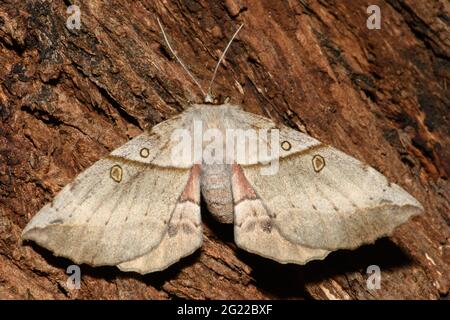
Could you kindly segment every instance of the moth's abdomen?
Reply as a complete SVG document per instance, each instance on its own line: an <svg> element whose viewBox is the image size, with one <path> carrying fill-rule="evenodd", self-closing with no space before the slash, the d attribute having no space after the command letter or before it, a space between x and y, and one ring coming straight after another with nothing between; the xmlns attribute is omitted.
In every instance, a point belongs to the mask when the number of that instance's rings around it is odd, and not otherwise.
<svg viewBox="0 0 450 320"><path fill-rule="evenodd" d="M233 223L233 200L232 196L230 174L231 174L230 165L222 164L215 164L209 165L203 164L201 174L201 192L208 209L216 220L222 223Z"/></svg>

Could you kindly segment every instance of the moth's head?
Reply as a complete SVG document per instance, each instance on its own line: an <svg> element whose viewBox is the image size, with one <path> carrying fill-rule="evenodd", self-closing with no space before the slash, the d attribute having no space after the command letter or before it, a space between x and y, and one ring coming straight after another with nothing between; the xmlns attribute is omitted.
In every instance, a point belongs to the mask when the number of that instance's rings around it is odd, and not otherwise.
<svg viewBox="0 0 450 320"><path fill-rule="evenodd" d="M242 110L242 106L238 104L236 104L230 103L231 99L228 96L224 98L222 96L219 98L215 98L213 102L205 102L197 104L198 103L191 104L189 108L192 110L199 110L203 113L206 107L209 110L216 109L214 108L223 109L221 108L229 109L229 108Z"/></svg>
<svg viewBox="0 0 450 320"><path fill-rule="evenodd" d="M220 95L217 97L212 96L211 94L207 94L204 99L203 104L206 105L219 105L228 104L230 100L231 100L229 96L224 96Z"/></svg>

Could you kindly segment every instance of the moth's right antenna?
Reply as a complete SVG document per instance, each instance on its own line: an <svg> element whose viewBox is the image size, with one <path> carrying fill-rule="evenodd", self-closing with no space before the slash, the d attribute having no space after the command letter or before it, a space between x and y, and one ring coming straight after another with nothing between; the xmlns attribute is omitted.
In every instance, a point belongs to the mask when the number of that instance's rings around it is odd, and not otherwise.
<svg viewBox="0 0 450 320"><path fill-rule="evenodd" d="M219 66L223 59L225 55L231 44L241 29L244 25L245 24L241 24L230 40L223 52L217 64L216 65L213 76L211 80L208 88L208 92L205 96L204 100L206 101L204 102L213 102L213 97L211 93L211 89L217 73Z"/></svg>
<svg viewBox="0 0 450 320"><path fill-rule="evenodd" d="M157 19L158 23L162 32L164 39L169 49L186 72L191 78L194 82L199 88L204 96L208 96L207 95L197 80L191 73L185 65L177 55L171 46L167 38L166 34L162 25L158 17Z"/></svg>

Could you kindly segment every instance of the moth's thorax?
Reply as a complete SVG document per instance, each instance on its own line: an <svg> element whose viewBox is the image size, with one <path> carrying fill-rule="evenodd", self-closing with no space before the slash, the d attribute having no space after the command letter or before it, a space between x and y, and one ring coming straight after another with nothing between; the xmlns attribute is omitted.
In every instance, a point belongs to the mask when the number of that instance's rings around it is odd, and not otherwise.
<svg viewBox="0 0 450 320"><path fill-rule="evenodd" d="M204 120L205 121L217 120L222 119L228 117L232 117L232 112L238 110L242 110L241 106L229 104L221 104L217 105L211 104L194 104L186 111L189 113L195 118Z"/></svg>
<svg viewBox="0 0 450 320"><path fill-rule="evenodd" d="M219 130L225 132L226 129L232 129L238 126L236 117L235 112L238 110L242 110L242 106L237 105L228 104L228 103L226 104L193 104L186 112L186 118L187 122L192 124L193 126L195 122L202 124L202 130L205 131L210 130L208 129Z"/></svg>

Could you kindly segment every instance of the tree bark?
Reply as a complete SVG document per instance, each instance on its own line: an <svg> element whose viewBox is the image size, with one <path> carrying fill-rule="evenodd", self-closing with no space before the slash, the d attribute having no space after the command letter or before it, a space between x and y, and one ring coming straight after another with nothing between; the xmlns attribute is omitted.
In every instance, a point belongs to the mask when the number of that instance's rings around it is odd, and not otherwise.
<svg viewBox="0 0 450 320"><path fill-rule="evenodd" d="M167 299L174 298L207 299L436 299L448 297L450 283L449 174L450 170L449 135L450 68L449 3L445 0L415 1L411 0L337 1L310 0L142 1L30 1L0 0L0 299ZM82 264L81 290L68 290L66 268L73 263L33 244L20 244L21 231L34 214L80 172L142 131L181 112L192 102L202 102L201 93L173 57L165 44L157 23L157 16L161 19L178 54L206 87L225 44L240 23L245 25L220 68L213 92L243 106L245 110L268 117L302 131L367 163L407 190L423 204L426 212L398 228L392 236L352 251L336 251L323 261L314 261L304 266L284 265L244 252L235 247L232 227L213 222L203 207L204 245L199 251L164 271L143 276L121 272L114 267L93 268ZM367 26L367 6L377 4L381 10L381 30L369 30ZM367 267L375 264L381 268L381 289L372 291L367 286ZM72 3L81 9L81 29L69 29L65 23L72 14L65 12Z"/></svg>

